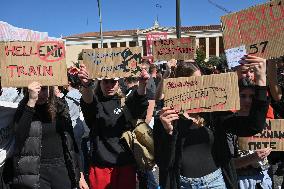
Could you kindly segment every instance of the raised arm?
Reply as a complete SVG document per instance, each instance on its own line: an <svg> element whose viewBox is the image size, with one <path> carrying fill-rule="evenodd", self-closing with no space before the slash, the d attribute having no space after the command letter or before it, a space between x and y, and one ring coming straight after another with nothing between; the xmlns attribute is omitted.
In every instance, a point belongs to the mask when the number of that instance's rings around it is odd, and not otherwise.
<svg viewBox="0 0 284 189"><path fill-rule="evenodd" d="M82 94L82 98L85 103L90 104L93 102L94 92L94 91L90 86L90 85L92 81L89 77L89 73L85 65L83 64L80 65L80 70L78 74L78 76L81 81L81 83L83 87L81 92Z"/></svg>
<svg viewBox="0 0 284 189"><path fill-rule="evenodd" d="M24 144L24 142L28 136L31 125L32 120L35 112L34 108L36 103L38 99L38 95L41 89L41 84L37 82L32 82L28 87L29 95L28 99L24 98L19 104L19 106L15 114L14 129L16 137L16 142L19 144Z"/></svg>
<svg viewBox="0 0 284 189"><path fill-rule="evenodd" d="M153 132L154 142L154 150L155 160L158 166L162 169L166 170L172 168L174 163L175 157L176 145L178 134L178 132L176 128L174 129L173 125L173 121L178 119L178 117L177 113L173 110L169 108L163 108L160 113L160 117L155 119Z"/></svg>
<svg viewBox="0 0 284 189"><path fill-rule="evenodd" d="M267 96L266 77L266 60L255 56L247 55L243 59L246 63L246 65L254 69L256 86L255 87L255 96L252 103L249 115L247 116L231 116L224 120L222 125L227 132L230 132L239 136L251 136L256 134L262 131L265 127L266 116L269 104L269 100Z"/></svg>

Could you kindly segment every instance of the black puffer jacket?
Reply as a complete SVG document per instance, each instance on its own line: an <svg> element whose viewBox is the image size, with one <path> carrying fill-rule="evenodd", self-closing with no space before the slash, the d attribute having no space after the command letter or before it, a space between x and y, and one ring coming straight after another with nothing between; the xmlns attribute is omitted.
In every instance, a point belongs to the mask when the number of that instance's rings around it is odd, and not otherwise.
<svg viewBox="0 0 284 189"><path fill-rule="evenodd" d="M20 104L15 115L15 128L16 142L14 160L14 169L13 188L26 189L36 189L40 188L39 180L40 176L41 139L42 139L42 122L34 120L35 114L35 109L27 106L27 99L23 99ZM79 182L80 176L80 168L81 168L78 148L76 145L74 138L73 130L68 110L68 106L64 100L58 98L56 101L56 107L57 111L56 118L56 126L61 136L63 148L64 157L69 176L71 180L72 184L72 188L77 187Z"/></svg>

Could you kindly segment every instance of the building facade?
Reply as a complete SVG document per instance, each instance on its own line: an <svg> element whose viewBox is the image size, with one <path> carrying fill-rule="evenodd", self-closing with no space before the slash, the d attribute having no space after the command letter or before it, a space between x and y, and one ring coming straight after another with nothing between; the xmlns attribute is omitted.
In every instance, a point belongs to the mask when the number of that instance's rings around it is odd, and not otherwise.
<svg viewBox="0 0 284 189"><path fill-rule="evenodd" d="M103 32L103 47L101 44L100 32L92 32L73 35L64 37L66 44L66 61L68 66L72 65L72 63L77 61L78 55L83 49L108 48L123 47L132 47L139 46L143 47L143 56L147 57L149 54L149 36L154 35L159 35L160 34L166 36L167 39L176 38L176 31L175 27L163 27L156 21L152 27L145 29L114 31L109 31ZM222 53L224 53L224 48L221 27L220 25L210 25L206 26L199 26L181 27L181 37L196 36L196 46L202 50L206 53L206 59L212 56L218 56Z"/></svg>

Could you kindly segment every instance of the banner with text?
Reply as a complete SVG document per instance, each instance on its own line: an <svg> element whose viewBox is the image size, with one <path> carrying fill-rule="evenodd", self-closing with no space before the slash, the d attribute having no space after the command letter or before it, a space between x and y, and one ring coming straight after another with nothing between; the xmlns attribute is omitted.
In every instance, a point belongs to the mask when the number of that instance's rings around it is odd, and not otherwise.
<svg viewBox="0 0 284 189"><path fill-rule="evenodd" d="M172 59L181 60L185 60L194 59L195 54L196 50L196 46L195 37L187 37L189 38L171 39L164 39L156 41L153 42L153 56L155 61L162 60L167 60L167 61Z"/></svg>
<svg viewBox="0 0 284 189"><path fill-rule="evenodd" d="M275 0L270 2L252 7L236 13L234 13L221 17L225 51L227 57L228 63L230 67L234 67L238 65L239 58L246 54L250 54L264 58L268 59L269 58L278 57L283 55L284 43L284 0Z"/></svg>
<svg viewBox="0 0 284 189"><path fill-rule="evenodd" d="M217 74L201 76L188 77L165 79L164 82L163 89L165 96L165 107L172 107L179 111L185 111L189 113L207 112L220 111L235 110L239 110L240 106L237 73L227 73L225 74Z"/></svg>
<svg viewBox="0 0 284 189"><path fill-rule="evenodd" d="M57 85L59 86L68 84L67 79L67 68L65 60L65 48L63 42L55 41L43 41L39 42L4 42L0 43L0 55L1 73L2 77L1 82L4 87L25 87L29 85L32 81L36 81L40 82L44 86L52 86Z"/></svg>
<svg viewBox="0 0 284 189"><path fill-rule="evenodd" d="M284 119L277 119L273 120L267 120L267 127L260 133L251 137L239 137L239 146L241 150L254 150L261 149L269 147L274 151L284 151Z"/></svg>
<svg viewBox="0 0 284 189"><path fill-rule="evenodd" d="M140 67L142 60L141 53L142 55L142 47L121 47L117 48L112 48L90 49L83 49L83 61L87 68L90 72L90 77L94 79L97 78L113 78L117 77L122 78L132 76L139 76L141 71Z"/></svg>

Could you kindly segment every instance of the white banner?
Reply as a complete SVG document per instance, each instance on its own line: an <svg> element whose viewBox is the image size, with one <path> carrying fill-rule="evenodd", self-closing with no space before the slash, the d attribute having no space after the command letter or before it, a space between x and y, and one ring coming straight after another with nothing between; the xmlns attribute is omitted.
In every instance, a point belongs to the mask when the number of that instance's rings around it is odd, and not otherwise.
<svg viewBox="0 0 284 189"><path fill-rule="evenodd" d="M27 29L26 29L15 27L5 22L1 21L0 22L0 41L40 41L55 40L59 40L61 39L52 38L48 37L48 33L46 32L40 32Z"/></svg>

